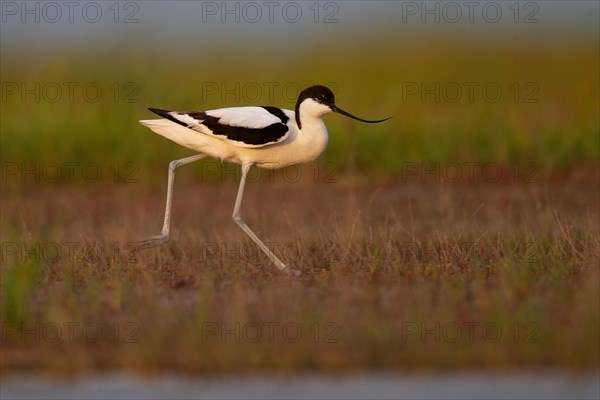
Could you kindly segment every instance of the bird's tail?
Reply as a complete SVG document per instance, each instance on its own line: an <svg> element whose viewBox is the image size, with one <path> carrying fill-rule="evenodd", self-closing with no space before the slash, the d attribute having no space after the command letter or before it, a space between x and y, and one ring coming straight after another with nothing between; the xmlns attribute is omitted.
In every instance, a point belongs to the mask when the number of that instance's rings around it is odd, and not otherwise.
<svg viewBox="0 0 600 400"><path fill-rule="evenodd" d="M150 129L154 132L160 135L183 145L186 146L187 144L180 143L187 132L181 132L181 130L188 130L180 125L175 124L168 120L164 119L155 119L153 120L140 120L139 122Z"/></svg>
<svg viewBox="0 0 600 400"><path fill-rule="evenodd" d="M173 130L173 124L167 120L163 119L154 119L152 120L139 120L140 124L144 125L159 135L168 137L171 136L166 133L169 129Z"/></svg>
<svg viewBox="0 0 600 400"><path fill-rule="evenodd" d="M201 144L205 136L197 133L181 125L176 124L166 119L156 119L152 120L140 120L139 122L150 129L154 132L182 146L198 151L202 151Z"/></svg>

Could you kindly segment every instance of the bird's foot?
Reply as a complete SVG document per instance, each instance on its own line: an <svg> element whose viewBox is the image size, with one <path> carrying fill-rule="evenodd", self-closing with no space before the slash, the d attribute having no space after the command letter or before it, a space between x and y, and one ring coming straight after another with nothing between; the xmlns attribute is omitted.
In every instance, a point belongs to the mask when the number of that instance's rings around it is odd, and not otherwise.
<svg viewBox="0 0 600 400"><path fill-rule="evenodd" d="M169 234L161 234L159 235L155 235L147 237L142 240L135 245L134 251L142 250L151 248L156 247L165 243L169 241Z"/></svg>
<svg viewBox="0 0 600 400"><path fill-rule="evenodd" d="M298 270L294 269L290 269L289 271L290 275L296 277L300 277L302 274L302 272Z"/></svg>
<svg viewBox="0 0 600 400"><path fill-rule="evenodd" d="M270 254L272 255L272 261L279 270L285 273L290 276L297 277L301 276L302 272L298 270L289 268L289 267L278 258L274 255Z"/></svg>

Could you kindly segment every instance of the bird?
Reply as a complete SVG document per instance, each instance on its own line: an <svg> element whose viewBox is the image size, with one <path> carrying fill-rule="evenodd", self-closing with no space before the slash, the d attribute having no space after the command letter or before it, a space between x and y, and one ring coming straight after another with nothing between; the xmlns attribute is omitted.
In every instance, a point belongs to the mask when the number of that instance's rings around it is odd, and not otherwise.
<svg viewBox="0 0 600 400"><path fill-rule="evenodd" d="M168 242L170 238L170 222L175 172L177 168L208 157L241 165L241 176L235 201L232 217L235 222L259 247L268 257L278 269L288 274L292 272L256 235L244 221L241 211L242 201L247 174L252 166L265 169L277 169L296 164L311 162L322 154L328 143L328 133L322 118L325 114L333 112L366 123L378 123L386 121L392 117L376 120L368 120L360 118L336 106L334 93L327 86L315 85L300 91L294 111L271 106L244 106L192 112L172 111L155 108L147 109L163 118L138 121L154 132L180 145L193 150L198 154L170 162L168 172L167 193L163 226L160 234L147 237L136 244L135 251L155 247ZM293 271L297 276L299 271Z"/></svg>

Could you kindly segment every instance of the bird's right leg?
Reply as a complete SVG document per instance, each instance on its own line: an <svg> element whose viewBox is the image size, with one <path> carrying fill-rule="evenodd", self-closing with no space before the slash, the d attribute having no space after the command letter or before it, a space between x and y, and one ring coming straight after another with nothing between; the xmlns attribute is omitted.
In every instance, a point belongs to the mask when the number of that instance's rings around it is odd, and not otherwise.
<svg viewBox="0 0 600 400"><path fill-rule="evenodd" d="M283 271L289 274L291 272L287 266L260 240L248 226L243 219L241 212L241 206L243 195L247 174L252 164L242 164L242 174L239 186L232 217L233 219L238 225L259 247L269 258L279 270Z"/></svg>
<svg viewBox="0 0 600 400"><path fill-rule="evenodd" d="M147 237L137 243L134 250L140 250L155 247L165 243L169 241L170 218L172 201L173 185L175 174L175 170L179 167L207 157L205 154L200 154L177 160L171 161L169 165L168 181L167 194L163 227L161 233L161 234Z"/></svg>

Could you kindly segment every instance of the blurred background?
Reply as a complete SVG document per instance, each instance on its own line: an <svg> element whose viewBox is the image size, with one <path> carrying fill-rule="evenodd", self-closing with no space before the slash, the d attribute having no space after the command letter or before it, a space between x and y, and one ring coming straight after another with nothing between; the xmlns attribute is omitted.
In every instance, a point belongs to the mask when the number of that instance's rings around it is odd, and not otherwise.
<svg viewBox="0 0 600 400"><path fill-rule="evenodd" d="M70 6L52 3L7 1L2 4L1 66L2 78L2 160L8 162L94 162L106 167L135 163L137 178L164 171L168 161L190 153L142 128L136 121L153 117L147 106L179 110L201 110L240 105L273 105L293 109L299 90L316 83L332 86L342 106L364 118L394 117L389 123L367 127L332 115L325 118L332 138L322 161L335 163L343 171L361 172L386 178L400 173L404 162L488 161L511 163L528 160L548 169L599 160L598 105L598 3L586 1L562 2L477 2L473 4L434 2L277 2L273 4L233 2L78 2Z"/></svg>

